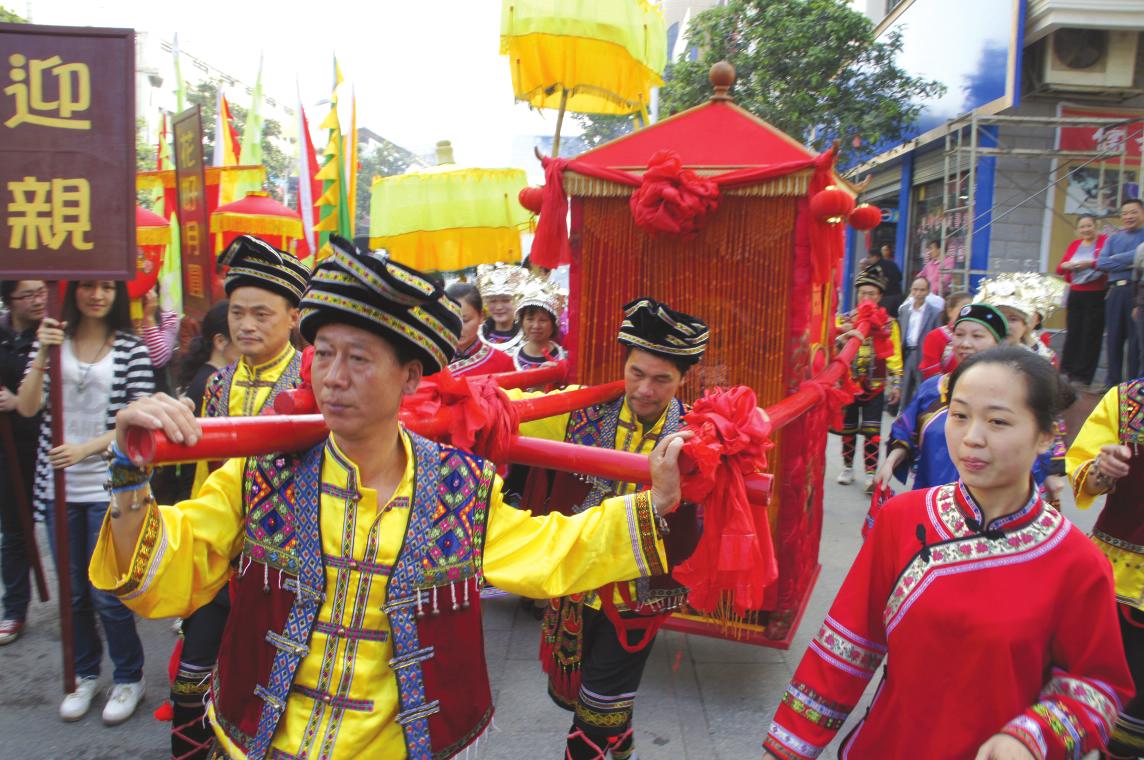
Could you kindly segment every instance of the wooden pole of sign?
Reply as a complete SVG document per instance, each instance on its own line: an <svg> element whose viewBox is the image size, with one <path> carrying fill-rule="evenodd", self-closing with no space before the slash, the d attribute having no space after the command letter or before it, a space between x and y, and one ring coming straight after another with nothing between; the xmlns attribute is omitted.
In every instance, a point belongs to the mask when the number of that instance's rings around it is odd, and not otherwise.
<svg viewBox="0 0 1144 760"><path fill-rule="evenodd" d="M35 527L31 502L22 470L12 425L10 414L0 414L0 435L4 456L8 460L10 489L15 502L14 507L18 515L25 542L27 560L34 577L37 591L41 602L51 601L35 534Z"/></svg>
<svg viewBox="0 0 1144 760"><path fill-rule="evenodd" d="M53 469L54 495L53 510L61 643L63 662L63 685L65 694L72 693L75 689L74 632L71 602L72 598L68 525L68 512L66 496L66 475L64 469ZM49 408L51 416L51 441L53 446L59 446L64 440L63 380L61 369L61 346L52 346L49 350L48 378L49 382ZM49 281L47 313L58 319L62 316L62 302L58 281Z"/></svg>

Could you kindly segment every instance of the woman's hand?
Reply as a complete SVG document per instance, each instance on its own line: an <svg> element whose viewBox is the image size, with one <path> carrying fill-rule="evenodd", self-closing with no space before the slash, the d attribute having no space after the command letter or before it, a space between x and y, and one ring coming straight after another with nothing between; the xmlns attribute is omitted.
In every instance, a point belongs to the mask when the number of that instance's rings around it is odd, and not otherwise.
<svg viewBox="0 0 1144 760"><path fill-rule="evenodd" d="M129 427L137 426L149 430L162 430L171 441L190 446L195 445L201 436L201 427L191 408L192 404L189 399L176 399L162 392L149 397L138 399L119 411L116 416L116 443L120 451L126 452L126 432Z"/></svg>
<svg viewBox="0 0 1144 760"><path fill-rule="evenodd" d="M1056 505L1060 502L1061 495L1064 491L1067 484L1067 479L1062 475L1048 475L1042 483L1046 494L1047 500Z"/></svg>
<svg viewBox="0 0 1144 760"><path fill-rule="evenodd" d="M649 456L652 481L652 500L653 506L659 516L663 517L675 510L681 498L681 479L678 460L685 441L694 436L694 431L687 430L671 434L660 441Z"/></svg>
<svg viewBox="0 0 1144 760"><path fill-rule="evenodd" d="M1025 745L1015 738L1004 734L999 734L992 737L979 748L974 760L1035 760L1034 756Z"/></svg>
<svg viewBox="0 0 1144 760"><path fill-rule="evenodd" d="M82 461L93 454L95 452L90 451L87 444L65 444L52 448L49 452L49 461L53 469L65 469Z"/></svg>
<svg viewBox="0 0 1144 760"><path fill-rule="evenodd" d="M877 471L874 482L876 487L885 487L889 486L893 478L893 472L901 461L905 456L905 452L899 448L895 448L889 452Z"/></svg>
<svg viewBox="0 0 1144 760"><path fill-rule="evenodd" d="M68 326L66 322L61 322L49 317L44 317L41 321L39 328L37 330L37 338L40 344L40 353L44 353L46 348L50 346L58 346L63 344L65 337L64 329Z"/></svg>

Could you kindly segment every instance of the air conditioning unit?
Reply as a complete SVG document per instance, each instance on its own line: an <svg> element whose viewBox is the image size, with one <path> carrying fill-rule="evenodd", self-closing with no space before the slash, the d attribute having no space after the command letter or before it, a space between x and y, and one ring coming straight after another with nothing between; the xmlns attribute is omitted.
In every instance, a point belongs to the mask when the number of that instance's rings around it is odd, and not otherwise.
<svg viewBox="0 0 1144 760"><path fill-rule="evenodd" d="M1078 90L1132 88L1135 76L1139 33L1135 31L1111 31L1095 29L1065 28L1053 32L1047 41L1044 69L1044 83L1058 90L1074 88Z"/></svg>

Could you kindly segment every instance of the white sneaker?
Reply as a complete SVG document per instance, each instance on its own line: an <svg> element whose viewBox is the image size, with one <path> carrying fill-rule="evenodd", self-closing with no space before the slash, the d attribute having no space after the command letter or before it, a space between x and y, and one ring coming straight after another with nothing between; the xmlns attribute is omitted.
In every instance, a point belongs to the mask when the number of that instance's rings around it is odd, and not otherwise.
<svg viewBox="0 0 1144 760"><path fill-rule="evenodd" d="M853 469L849 467L845 467L839 474L837 478L837 482L842 485L848 485L854 482L854 476Z"/></svg>
<svg viewBox="0 0 1144 760"><path fill-rule="evenodd" d="M60 718L66 722L73 722L82 719L90 709L91 703L98 689L98 677L85 677L76 679L76 690L66 695L59 709Z"/></svg>
<svg viewBox="0 0 1144 760"><path fill-rule="evenodd" d="M124 684L114 684L102 714L104 724L110 726L121 724L132 716L145 695L145 682L142 678L139 682Z"/></svg>

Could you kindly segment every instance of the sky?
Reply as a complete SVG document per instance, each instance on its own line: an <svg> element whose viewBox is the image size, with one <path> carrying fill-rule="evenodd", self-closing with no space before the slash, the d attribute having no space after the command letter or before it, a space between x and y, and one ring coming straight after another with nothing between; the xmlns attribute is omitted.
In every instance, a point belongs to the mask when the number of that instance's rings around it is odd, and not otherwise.
<svg viewBox="0 0 1144 760"><path fill-rule="evenodd" d="M329 107L316 104L329 97L332 80L332 56L336 53L347 82L357 93L359 125L416 152L428 151L437 140L451 139L459 165L497 167L511 165L512 141L516 135L551 134L555 124L555 111L537 112L514 102L508 60L499 54L500 0L377 0L370 2L280 0L274 3L256 3L243 0L196 0L190 3L113 0L0 0L3 4L35 23L77 26L130 27L169 42L178 32L179 48L248 83L255 83L260 53L264 56L263 92L294 107L299 89L314 131ZM157 60L165 87L175 88L173 64L169 55ZM228 97L245 108L250 100L243 90ZM579 132L569 120L565 126L566 135ZM348 112L343 112L343 123L348 127Z"/></svg>

